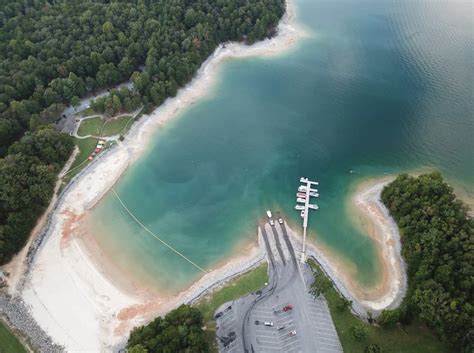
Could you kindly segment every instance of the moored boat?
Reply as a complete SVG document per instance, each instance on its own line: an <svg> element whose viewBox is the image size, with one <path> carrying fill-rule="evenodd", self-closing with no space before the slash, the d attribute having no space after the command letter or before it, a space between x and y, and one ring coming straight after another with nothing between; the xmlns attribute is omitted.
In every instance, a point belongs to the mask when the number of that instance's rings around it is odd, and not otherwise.
<svg viewBox="0 0 474 353"><path fill-rule="evenodd" d="M304 210L305 208L305 206L301 205L296 205L295 208L297 210Z"/></svg>
<svg viewBox="0 0 474 353"><path fill-rule="evenodd" d="M304 209L303 212L302 210L300 214L301 218L304 218L305 214L305 213Z"/></svg>
<svg viewBox="0 0 474 353"><path fill-rule="evenodd" d="M307 201L305 199L301 198L297 198L296 202L297 201L299 203L304 203Z"/></svg>
<svg viewBox="0 0 474 353"><path fill-rule="evenodd" d="M308 204L308 208L316 210L320 207L319 206L315 204Z"/></svg>
<svg viewBox="0 0 474 353"><path fill-rule="evenodd" d="M297 197L306 198L306 193L300 192L299 191L296 195Z"/></svg>
<svg viewBox="0 0 474 353"><path fill-rule="evenodd" d="M315 197L319 197L319 193L315 192L310 192L309 195Z"/></svg>

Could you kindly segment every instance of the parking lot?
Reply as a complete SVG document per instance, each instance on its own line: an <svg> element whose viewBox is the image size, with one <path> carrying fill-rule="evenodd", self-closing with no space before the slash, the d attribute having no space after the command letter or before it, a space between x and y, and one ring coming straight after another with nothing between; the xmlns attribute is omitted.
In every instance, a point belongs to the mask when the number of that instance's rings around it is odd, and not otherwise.
<svg viewBox="0 0 474 353"><path fill-rule="evenodd" d="M298 352L302 350L296 332L296 327L294 321L294 316L292 311L274 313L290 303L286 302L272 307L262 305L252 311L252 319L256 327L255 326L256 341L262 352L273 352L277 351L294 352ZM268 322L273 324L273 327L264 326L264 322ZM259 321L258 326L255 322L255 319Z"/></svg>
<svg viewBox="0 0 474 353"><path fill-rule="evenodd" d="M328 307L324 298L315 298L308 292L313 277L307 266L296 261L292 243L287 234L285 224L276 224L272 226L266 224L259 228L260 242L266 251L269 264L269 284L261 290L221 306L217 311L217 333L220 352L264 353L269 352L294 353L298 352L325 353L342 352L342 348L330 315Z"/></svg>

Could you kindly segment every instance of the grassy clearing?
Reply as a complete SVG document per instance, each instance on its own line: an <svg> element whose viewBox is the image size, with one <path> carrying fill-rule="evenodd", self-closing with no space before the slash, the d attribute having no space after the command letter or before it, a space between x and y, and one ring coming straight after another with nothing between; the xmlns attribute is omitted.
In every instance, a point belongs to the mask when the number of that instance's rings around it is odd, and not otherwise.
<svg viewBox="0 0 474 353"><path fill-rule="evenodd" d="M80 136L94 135L95 136L99 135L100 133L101 128L103 124L103 121L101 117L95 117L93 118L89 118L81 121L79 127L77 134Z"/></svg>
<svg viewBox="0 0 474 353"><path fill-rule="evenodd" d="M0 353L26 353L27 351L14 334L4 323L0 321Z"/></svg>
<svg viewBox="0 0 474 353"><path fill-rule="evenodd" d="M268 280L267 268L267 264L265 263L253 270L238 277L228 284L210 295L205 297L194 306L201 311L204 317L206 329L206 335L210 348L210 352L217 352L216 335L216 327L214 319L214 314L218 307L226 302L231 301L262 288Z"/></svg>
<svg viewBox="0 0 474 353"><path fill-rule="evenodd" d="M123 134L126 132L124 128L128 128L130 126L129 121L133 118L130 116L123 116L121 117L107 120L103 128L102 132L102 136L110 136L119 134Z"/></svg>
<svg viewBox="0 0 474 353"><path fill-rule="evenodd" d="M335 326L345 352L356 353L363 353L366 346L370 344L376 344L380 346L382 353L455 353L440 342L430 330L426 326L419 322L414 322L408 325L403 325L392 328L384 328L371 325L362 321L352 314L349 309L341 310L336 307L340 300L340 294L331 286L325 293L325 294ZM357 324L366 327L368 331L368 335L366 339L361 342L355 340L351 334L351 328ZM311 259L307 261L313 269L320 271L318 265Z"/></svg>
<svg viewBox="0 0 474 353"><path fill-rule="evenodd" d="M97 144L98 140L99 139L93 138L79 139L75 138L75 143L79 148L80 151L75 160L72 164L70 169L72 169L76 167L80 164L87 159L94 150Z"/></svg>
<svg viewBox="0 0 474 353"><path fill-rule="evenodd" d="M94 110L91 108L87 108L87 109L80 111L78 114L83 117L91 116L91 115L95 114Z"/></svg>
<svg viewBox="0 0 474 353"><path fill-rule="evenodd" d="M63 187L78 173L88 164L87 160L88 158L94 150L97 144L98 140L99 139L93 138L79 139L75 138L74 140L75 144L79 147L79 152L74 161L71 165L70 171L63 179Z"/></svg>

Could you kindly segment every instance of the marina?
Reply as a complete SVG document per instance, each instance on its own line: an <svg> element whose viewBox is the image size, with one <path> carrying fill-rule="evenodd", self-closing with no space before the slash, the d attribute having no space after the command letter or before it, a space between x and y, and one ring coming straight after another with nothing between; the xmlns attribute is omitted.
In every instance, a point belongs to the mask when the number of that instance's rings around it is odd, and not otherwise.
<svg viewBox="0 0 474 353"><path fill-rule="evenodd" d="M318 190L316 189L312 189L313 185L319 186L319 182L315 181L312 181L305 177L301 177L299 182L304 184L298 187L298 191L304 191L304 193L297 193L297 197L296 201L299 203L304 203L304 208L300 211L300 216L303 220L303 244L301 256L301 262L304 263L306 262L306 252L305 254L306 246L306 242L307 230L308 224L309 210L318 210L320 206L313 204L309 203L311 197L319 197ZM304 199L299 196L302 194L304 195ZM294 208L298 210L298 205Z"/></svg>

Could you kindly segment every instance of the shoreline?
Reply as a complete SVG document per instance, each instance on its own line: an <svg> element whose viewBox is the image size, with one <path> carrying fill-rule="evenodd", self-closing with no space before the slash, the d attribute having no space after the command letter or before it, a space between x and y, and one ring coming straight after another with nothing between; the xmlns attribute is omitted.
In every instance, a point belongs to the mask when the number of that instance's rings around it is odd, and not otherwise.
<svg viewBox="0 0 474 353"><path fill-rule="evenodd" d="M397 225L380 199L380 194L384 186L393 180L393 176L366 179L358 183L350 196L349 204L352 219L361 230L370 237L376 246L376 252L381 267L380 278L374 287L364 287L351 278L350 267L341 258L325 245L312 239L307 242L307 256L315 259L325 273L332 281L338 292L353 302L352 310L360 317L367 318L369 312L374 317L378 316L382 310L395 308L399 306L405 294L407 286L406 266L401 254L401 248L400 237Z"/></svg>
<svg viewBox="0 0 474 353"><path fill-rule="evenodd" d="M305 33L294 24L295 11L293 1L287 1L287 10L279 24L277 36L248 46L240 43L229 43L219 45L212 55L204 62L191 82L178 91L177 97L169 98L149 115L144 116L132 126L124 141L105 153L87 167L73 179L54 205L50 222L38 247L32 257L33 264L23 273L24 284L21 296L36 322L58 343L68 351L110 351L122 346L130 329L183 303L191 302L211 289L261 263L264 257L259 247L252 245L246 249L246 254L240 254L229 259L223 259L224 265L215 267L187 289L172 297L156 297L146 302L140 296L125 292L91 260L87 247L75 238L81 231L79 227L80 221L87 211L94 207L133 162L143 155L154 134L168 121L178 116L200 98L211 93L219 76L220 65L224 60L252 57L268 57L282 53L292 48Z"/></svg>

